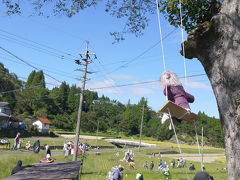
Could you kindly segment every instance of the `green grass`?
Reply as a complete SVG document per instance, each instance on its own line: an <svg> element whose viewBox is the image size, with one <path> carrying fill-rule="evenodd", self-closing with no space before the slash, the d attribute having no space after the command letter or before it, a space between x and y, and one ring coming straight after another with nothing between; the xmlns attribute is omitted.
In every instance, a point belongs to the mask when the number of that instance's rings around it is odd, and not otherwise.
<svg viewBox="0 0 240 180"><path fill-rule="evenodd" d="M94 153L87 153L82 169L82 180L106 180L107 173L112 167L120 164L124 166L124 179L128 179L131 180L135 179L137 173L143 173L145 179L150 180L154 180L158 179L160 180L164 179L163 175L157 171L157 167L158 161L157 156L154 158L149 158L148 153L156 151L157 150L145 150L135 151L135 169L130 169L127 163L119 161L124 156L124 152L119 150L120 155L118 159L115 157L116 152L110 152L102 153L99 156ZM9 176L13 167L15 167L18 160L22 160L24 165L35 163L45 156L45 154L0 154L1 161L0 166L0 179ZM216 169L221 169L225 167L225 163L205 163L206 171L211 174L215 179L220 180L227 180L227 175L226 171L216 171ZM170 167L171 179L178 180L183 180L187 179L184 168L178 168L172 169ZM64 158L62 154L53 154L52 157L57 160L54 162L70 161L72 160L72 156L67 157L69 158ZM148 166L153 159L155 166L153 172L148 169L144 169L143 166L144 161L148 161ZM198 171L192 172L188 172L189 178L192 180L196 172L200 171L200 163L193 162L197 170ZM165 160L169 164L172 159L167 158L163 157L163 163ZM190 161L187 161L187 165L189 168ZM127 173L127 177L125 176Z"/></svg>
<svg viewBox="0 0 240 180"><path fill-rule="evenodd" d="M159 160L157 158L151 159L146 154L147 150L138 152L137 150L135 153L135 169L130 169L127 163L119 161L120 160L115 157L115 153L103 153L99 156L92 154L88 154L83 166L83 171L82 180L105 180L107 173L112 167L120 164L124 166L124 177L127 173L127 178L125 177L124 179L135 179L137 173L143 173L144 179L151 180L160 179L164 179L163 175L157 171L157 165ZM207 170L214 178L218 180L226 180L227 176L226 171L216 172L216 169L220 169L226 166L223 164L218 164L206 163L205 166ZM183 179L187 179L184 168L170 168L171 178L177 180ZM149 165L153 159L155 166L153 171L143 168L143 164L146 159ZM198 171L190 172L188 171L189 178L192 179L196 173L200 171L200 163L193 162L197 170ZM172 159L167 158L163 158L163 163L165 160L169 164ZM124 152L120 152L121 159L124 155ZM189 168L190 161L187 161L187 165Z"/></svg>

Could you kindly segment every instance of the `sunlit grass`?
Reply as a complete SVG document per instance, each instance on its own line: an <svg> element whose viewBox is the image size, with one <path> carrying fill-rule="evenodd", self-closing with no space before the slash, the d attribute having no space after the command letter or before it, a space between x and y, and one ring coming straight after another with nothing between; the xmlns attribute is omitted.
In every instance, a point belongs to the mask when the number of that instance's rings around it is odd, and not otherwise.
<svg viewBox="0 0 240 180"><path fill-rule="evenodd" d="M145 179L149 180L164 179L163 175L157 171L158 160L157 156L154 158L149 158L149 153L157 151L155 150L135 150L135 169L130 169L127 163L120 161L124 156L124 152L120 149L119 150L120 157L116 159L116 152L107 152L97 155L94 153L87 152L86 158L84 160L81 180L106 180L107 173L112 167L120 164L124 166L124 179L128 179L131 180L135 179L137 173L143 173ZM1 161L0 166L0 179L9 176L13 167L15 167L18 160L22 160L24 165L26 165L38 162L41 158L45 157L45 154L0 154ZM227 180L227 175L226 171L216 172L216 169L221 169L225 167L225 163L216 163L218 164L210 163L205 163L206 171L212 175L214 179L221 180ZM174 169L170 168L171 175L171 179L179 180L187 179L186 173L184 168L176 168ZM72 161L72 155L67 158L63 158L63 154L53 154L52 157L55 158L55 162L68 161ZM196 172L200 171L200 163L193 162L197 170L193 172L188 172L189 178L192 180ZM148 166L152 160L155 165L153 171L143 168L144 161L148 161ZM172 159L171 159L164 157L162 162L166 161L169 165ZM189 163L192 161L187 161L187 167L189 167Z"/></svg>

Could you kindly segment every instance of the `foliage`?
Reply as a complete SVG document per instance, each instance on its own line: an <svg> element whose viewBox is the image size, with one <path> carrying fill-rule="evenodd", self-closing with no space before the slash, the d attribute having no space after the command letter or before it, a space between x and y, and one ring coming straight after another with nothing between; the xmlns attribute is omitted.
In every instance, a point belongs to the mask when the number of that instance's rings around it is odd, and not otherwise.
<svg viewBox="0 0 240 180"><path fill-rule="evenodd" d="M196 1L182 0L181 8L182 16L182 22L183 26L187 32L191 31L195 28L197 24L202 23L206 21L210 21L211 18L217 13L218 13L220 5L220 2L216 0L198 0ZM160 11L164 13L166 18L167 18L171 25L177 27L181 25L180 15L180 11L179 0L161 0L160 3Z"/></svg>
<svg viewBox="0 0 240 180"><path fill-rule="evenodd" d="M143 96L137 104L131 104L130 99L127 105L125 105L115 100L112 100L106 96L98 97L98 93L87 90L84 93L81 121L81 131L88 133L97 133L95 132L103 133L112 132L116 135L123 133L127 136L139 136L142 118L143 116L143 124L142 133L143 137L149 137L160 140L169 140L173 135L173 131L168 130L169 122L161 125L161 113L153 111L148 105L147 101ZM12 108L13 114L23 120L28 131L36 134L36 128L32 127L32 119L37 116L46 117L53 122L54 126L57 128L69 131L73 131L76 127L76 122L78 113L80 88L76 87L76 85L69 86L66 82L61 83L61 85L50 90L45 87L45 79L42 71L32 71L30 74L26 83L26 88L19 92L11 92L12 96L5 96L5 100L10 102L13 100L16 104ZM198 114L200 118L196 123L198 134L201 132L201 127L204 128L205 143L214 146L223 146L223 136L219 120L213 117L209 117L203 113L199 112ZM190 144L195 142L195 134L194 125L183 122L176 128L180 140ZM16 85L12 82L18 82L16 76L12 77L7 69L3 69L3 64L1 73L3 78L11 76L13 79L9 78L4 79L2 86L11 84Z"/></svg>
<svg viewBox="0 0 240 180"><path fill-rule="evenodd" d="M121 18L125 20L124 28L119 31L109 33L115 38L116 42L124 40L127 33L132 33L137 37L141 36L146 28L149 24L150 20L150 15L156 13L156 5L155 1L143 0L125 0L120 1L114 0L100 1L96 0L80 1L72 0L68 1L64 0L55 1L49 0L32 0L27 3L31 5L32 9L31 15L36 15L48 17L53 16L60 16L64 15L70 18L81 11L87 8L92 7L96 7L98 4L103 3L105 4L105 12L109 13L110 15L119 19ZM220 4L222 0L200 0L194 1L182 0L182 8L183 26L187 32L195 28L196 24L201 23L205 21L209 21L213 15L219 11ZM160 0L159 7L160 7L160 11L164 13L169 22L176 27L180 25L180 17L179 0ZM4 7L3 10L7 15L17 14L21 14L24 8L24 3L21 3L17 0L9 0L1 2Z"/></svg>

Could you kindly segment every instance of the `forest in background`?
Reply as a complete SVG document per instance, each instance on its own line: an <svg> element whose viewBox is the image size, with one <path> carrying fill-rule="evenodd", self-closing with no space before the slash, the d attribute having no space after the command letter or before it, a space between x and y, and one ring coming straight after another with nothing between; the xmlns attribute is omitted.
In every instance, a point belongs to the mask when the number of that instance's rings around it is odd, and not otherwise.
<svg viewBox="0 0 240 180"><path fill-rule="evenodd" d="M1 62L0 65L0 101L7 102L11 105L12 115L22 120L26 125L27 130L31 128L31 121L36 117L45 117L52 121L55 127L56 128L74 132L76 125L77 115L79 104L80 88L75 85L70 86L66 81L62 82L60 86L49 90L46 86L45 79L43 71L33 71L30 73L26 82L19 80L16 74L9 72ZM126 105L116 100L112 100L106 96L102 95L100 98L97 92L87 90L84 92L83 109L81 124L81 131L91 133L96 132L99 123L99 131L105 133L114 133L116 134L123 133L127 136L139 136L142 113L143 106L144 106L143 123L143 136L147 137L151 137L158 140L172 140L173 132L168 129L169 123L161 124L162 112L156 112L149 107L146 98L142 97L137 104L131 104L130 99ZM220 121L214 117L209 117L203 112L199 111L198 114L200 118L196 122L197 131L200 135L202 127L204 128L204 143L210 145L220 147L224 147L224 141ZM195 143L195 130L194 124L183 122L175 128L180 140L186 143Z"/></svg>

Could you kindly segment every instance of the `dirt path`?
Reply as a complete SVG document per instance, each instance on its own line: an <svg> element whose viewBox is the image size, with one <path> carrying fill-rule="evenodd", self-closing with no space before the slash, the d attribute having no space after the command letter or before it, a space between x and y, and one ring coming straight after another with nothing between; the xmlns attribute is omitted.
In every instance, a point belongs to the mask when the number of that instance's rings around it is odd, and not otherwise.
<svg viewBox="0 0 240 180"><path fill-rule="evenodd" d="M226 156L223 154L204 154L203 157L203 162L211 163L216 161L215 160L220 158L224 158ZM199 157L199 154L182 154L183 158L186 160L194 161L199 162L201 162L201 157ZM165 154L162 156L167 157L177 159L181 158L181 155L179 154Z"/></svg>
<svg viewBox="0 0 240 180"><path fill-rule="evenodd" d="M90 136L84 135L80 135L79 138L84 139L101 139L105 137L97 136L99 137L95 136ZM63 138L71 139L75 138L75 135L73 135L61 134L60 137L65 137Z"/></svg>

